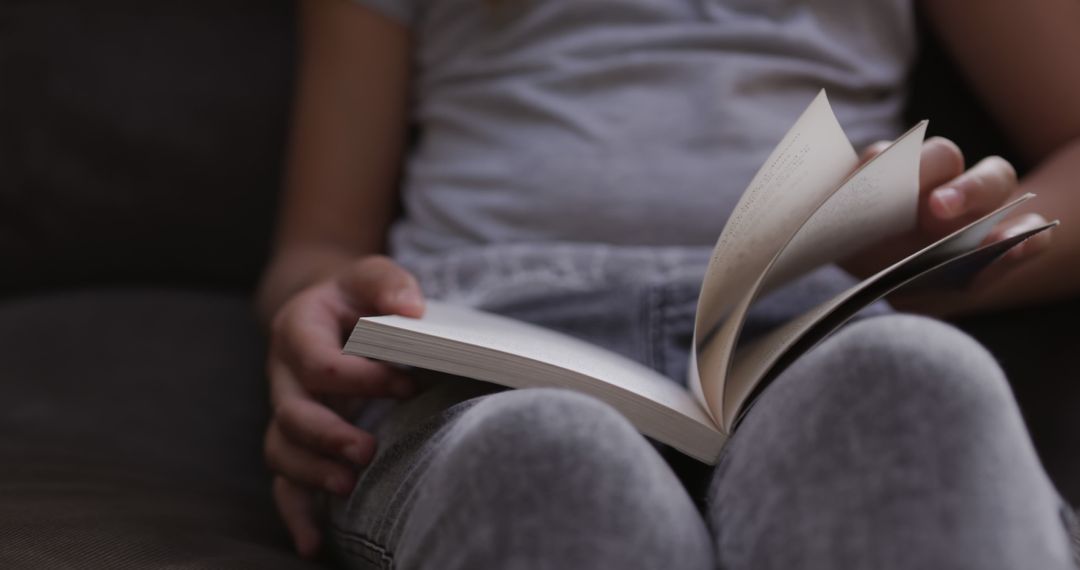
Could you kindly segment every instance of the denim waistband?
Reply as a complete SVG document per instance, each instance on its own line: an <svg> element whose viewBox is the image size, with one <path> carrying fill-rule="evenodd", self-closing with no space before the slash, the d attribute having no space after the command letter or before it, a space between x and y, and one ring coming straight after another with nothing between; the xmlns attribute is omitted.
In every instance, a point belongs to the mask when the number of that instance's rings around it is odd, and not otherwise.
<svg viewBox="0 0 1080 570"><path fill-rule="evenodd" d="M600 291L613 292L650 284L683 283L700 284L711 252L709 247L636 247L574 243L516 243L488 245L461 249L439 256L412 256L398 260L416 275L427 296L479 307L504 304L515 299Z"/></svg>
<svg viewBox="0 0 1080 570"><path fill-rule="evenodd" d="M416 275L428 297L481 308L570 334L628 356L681 382L685 374L686 358L692 337L697 298L712 249L704 247L631 247L600 244L553 243L499 244L458 250L446 255L398 259ZM836 267L826 266L761 299L751 311L744 327L744 337L753 337L793 317L854 283L852 278Z"/></svg>

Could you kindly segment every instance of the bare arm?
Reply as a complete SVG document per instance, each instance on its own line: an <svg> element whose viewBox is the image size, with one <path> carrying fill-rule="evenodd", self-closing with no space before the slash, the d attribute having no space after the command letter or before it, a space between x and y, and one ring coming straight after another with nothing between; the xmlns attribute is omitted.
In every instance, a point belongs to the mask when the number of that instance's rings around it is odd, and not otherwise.
<svg viewBox="0 0 1080 570"><path fill-rule="evenodd" d="M422 314L423 300L415 278L380 254L396 202L396 183L405 132L410 42L406 29L345 0L300 0L301 52L287 179L282 203L274 258L264 275L257 301L260 317L271 333L267 365L273 411L264 442L266 461L275 473L273 496L301 554L314 555L321 540L314 490L347 495L355 484L355 467L370 462L375 450L375 438L352 425L327 404L369 397L406 397L412 392L411 380L400 371L380 363L341 355L342 335L360 316L377 313Z"/></svg>
<svg viewBox="0 0 1080 570"><path fill-rule="evenodd" d="M1059 298L1080 292L1080 179L1080 56L1080 4L1074 0L1039 0L1025 3L1008 0L927 0L922 6L936 31L989 108L1035 168L1019 184L1017 192L1035 192L1039 197L1029 203L1026 210L1063 221L1055 232L1053 245L1040 255L972 291L957 304L955 299L931 311L951 314L977 312Z"/></svg>
<svg viewBox="0 0 1080 570"><path fill-rule="evenodd" d="M396 180L405 137L410 41L407 30L354 4L340 0L304 0L300 3L301 49L286 182L281 208L274 258L263 278L257 302L264 323L269 323L279 307L295 292L337 271L359 256L383 252L385 235L396 205Z"/></svg>

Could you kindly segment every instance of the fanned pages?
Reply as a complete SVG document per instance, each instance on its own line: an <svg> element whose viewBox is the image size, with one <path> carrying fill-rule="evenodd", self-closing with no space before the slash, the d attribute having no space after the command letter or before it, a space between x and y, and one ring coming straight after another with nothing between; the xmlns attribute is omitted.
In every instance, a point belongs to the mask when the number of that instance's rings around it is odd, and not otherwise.
<svg viewBox="0 0 1080 570"><path fill-rule="evenodd" d="M783 232L778 231L775 239L780 242L758 271L756 280L730 297L738 300L716 332L699 337L696 333L691 370L696 368L699 398L718 425L728 425L731 414L724 414L733 407L726 403L725 380L744 320L752 303L766 290L823 264L848 256L866 245L911 230L916 222L918 194L918 169L926 126L924 121L840 183L834 183L830 191L814 196L817 200L803 217Z"/></svg>
<svg viewBox="0 0 1080 570"><path fill-rule="evenodd" d="M783 369L870 303L902 286L932 287L962 283L1012 247L1055 223L988 244L983 243L992 228L1029 195L1022 197L896 263L745 346L738 341L747 309L763 294L816 267L844 258L884 239L910 230L916 222L919 158L927 123L920 123L875 158L858 168L857 158L822 92L815 98L758 171L721 232L701 286L686 386L641 364L578 339L518 321L438 301L430 301L422 319L382 316L360 318L345 347L345 353L438 371L515 388L552 387L581 391L609 403L645 434L705 463L715 463L727 438L761 392Z"/></svg>
<svg viewBox="0 0 1080 570"><path fill-rule="evenodd" d="M691 390L715 421L714 410L719 408L719 396L710 388L716 385L714 362L702 363L710 357L696 352L731 308L732 303L755 282L778 249L843 178L857 166L858 158L830 107L825 92L821 91L791 128L755 175L726 222L715 246L704 277L699 297L689 364Z"/></svg>
<svg viewBox="0 0 1080 570"><path fill-rule="evenodd" d="M736 364L727 382L733 409L730 420L723 430L730 432L746 412L754 397L791 362L811 348L869 304L896 290L912 288L948 289L959 283L967 283L980 271L1016 245L1059 224L1055 221L971 250L955 247L963 242L984 234L1009 211L1033 195L1027 194L990 215L941 240L800 316L746 347L735 359ZM950 250L963 252L955 256L944 254Z"/></svg>
<svg viewBox="0 0 1080 570"><path fill-rule="evenodd" d="M733 368L727 376L724 386L727 406L724 411L724 430L730 430L737 414L746 404L749 396L776 366L785 353L793 350L796 342L807 335L822 323L832 323L834 328L869 304L912 279L935 268L944 269L944 264L953 259L961 259L964 254L973 250L982 242L991 230L1007 213L1032 196L1028 194L911 255L783 325L736 353L733 359ZM843 313L846 317L838 322L828 318L835 313ZM831 331L818 329L821 337Z"/></svg>

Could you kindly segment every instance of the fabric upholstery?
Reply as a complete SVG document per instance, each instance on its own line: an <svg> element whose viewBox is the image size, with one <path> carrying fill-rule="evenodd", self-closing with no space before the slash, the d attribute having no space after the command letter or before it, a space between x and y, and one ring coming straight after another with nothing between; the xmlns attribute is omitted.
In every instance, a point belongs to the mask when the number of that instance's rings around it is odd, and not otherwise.
<svg viewBox="0 0 1080 570"><path fill-rule="evenodd" d="M271 503L269 477L261 461L261 439L268 412L262 371L263 339L251 316L248 300L235 296L172 290L93 290L0 303L0 527L0 568L166 567L203 568L306 568L295 556Z"/></svg>
<svg viewBox="0 0 1080 570"><path fill-rule="evenodd" d="M6 0L0 3L0 256L0 295L76 285L111 283L147 283L242 288L252 285L266 254L276 196L290 95L294 36L291 0L105 0L90 3L71 0Z"/></svg>

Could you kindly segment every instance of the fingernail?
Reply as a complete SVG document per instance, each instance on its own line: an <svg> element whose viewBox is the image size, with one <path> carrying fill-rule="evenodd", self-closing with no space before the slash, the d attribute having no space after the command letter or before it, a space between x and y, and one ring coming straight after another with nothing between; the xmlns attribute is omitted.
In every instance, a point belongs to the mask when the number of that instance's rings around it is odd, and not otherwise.
<svg viewBox="0 0 1080 570"><path fill-rule="evenodd" d="M1037 225L1029 220L1025 220L1009 227L1001 232L1001 240L1012 238L1032 229ZM1026 239L1025 241L1020 243L1026 243Z"/></svg>
<svg viewBox="0 0 1080 570"><path fill-rule="evenodd" d="M948 219L954 218L964 213L965 201L963 193L954 188L948 187L935 190L931 196L931 206L934 210L934 212L939 218Z"/></svg>
<svg viewBox="0 0 1080 570"><path fill-rule="evenodd" d="M410 306L420 308L423 304L423 300L420 294L414 289L408 287L397 292L394 297L394 302L399 305Z"/></svg>
<svg viewBox="0 0 1080 570"><path fill-rule="evenodd" d="M368 463L370 458L369 453L365 451L363 447L359 445L348 445L343 451L343 455L350 461L358 465L364 465Z"/></svg>
<svg viewBox="0 0 1080 570"><path fill-rule="evenodd" d="M1008 228L1002 231L1000 235L1000 240L1005 240L1014 237L1030 228L1028 228L1021 225L1017 225Z"/></svg>
<svg viewBox="0 0 1080 570"><path fill-rule="evenodd" d="M328 491L341 495L346 495L350 493L352 489L352 484L350 480L339 475L331 475L326 480L325 485Z"/></svg>

